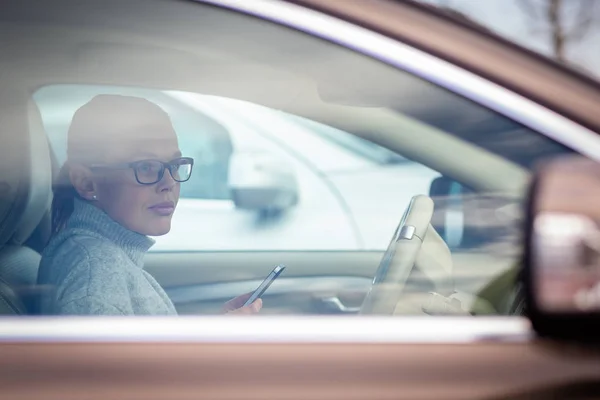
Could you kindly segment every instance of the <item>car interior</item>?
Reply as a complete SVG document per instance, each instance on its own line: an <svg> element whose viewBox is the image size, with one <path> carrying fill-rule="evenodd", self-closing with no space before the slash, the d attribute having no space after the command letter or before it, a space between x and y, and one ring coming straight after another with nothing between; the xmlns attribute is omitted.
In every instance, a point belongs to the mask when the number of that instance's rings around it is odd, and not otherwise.
<svg viewBox="0 0 600 400"><path fill-rule="evenodd" d="M0 94L0 117L4 122L3 141L10 145L0 148L0 314L36 314L35 299L49 289L36 286L38 263L50 229L51 182L59 167L49 145L32 94L41 87L59 83L114 85L184 91L241 99L323 123L356 135L425 165L469 187L474 193L491 194L519 202L529 178L528 167L464 138L396 110L418 93L398 93L397 88L416 88L420 78L344 48L268 22L205 5L182 2L178 7L162 9L164 3L127 2L121 14L109 17L100 6L95 14L78 15L87 10L74 0L67 14L44 4L35 9L13 7L9 15L0 15L4 32L0 39L4 55L0 62L6 84ZM344 252L193 252L148 254L146 268L174 299L180 314L213 313L224 300L254 288L282 259L289 267L281 285L290 291L273 293L264 313L328 313L327 304L337 297L354 310L363 304L362 313L395 314L422 314L426 302L432 315L457 313L478 315L520 313L519 300L514 300L518 259L487 252L451 252L432 224L437 199L423 195L415 197L407 210L401 204L398 211L417 228L413 233L403 231L401 222L385 254L378 251ZM491 279L467 288L455 287L454 279L461 265L477 265L496 271ZM415 293L404 293L400 290L408 279L430 282ZM373 278L385 281L370 291ZM454 302L467 305L453 309L447 305Z"/></svg>
<svg viewBox="0 0 600 400"><path fill-rule="evenodd" d="M50 158L50 152L39 114L33 102L27 99L19 107L15 104L10 108L15 112L21 112L20 118L12 119L11 132L19 132L8 139L8 146L2 146L0 161L2 168L2 199L0 210L0 313L5 314L33 314L38 293L37 278L41 247L49 234L49 210L51 199L52 168Z"/></svg>

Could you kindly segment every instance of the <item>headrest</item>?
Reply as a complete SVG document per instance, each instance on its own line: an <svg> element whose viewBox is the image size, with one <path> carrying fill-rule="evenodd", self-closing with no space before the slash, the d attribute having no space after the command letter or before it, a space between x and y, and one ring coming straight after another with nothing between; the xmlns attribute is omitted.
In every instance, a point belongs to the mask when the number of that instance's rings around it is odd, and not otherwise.
<svg viewBox="0 0 600 400"><path fill-rule="evenodd" d="M22 244L31 234L37 226L50 205L52 172L49 146L39 110L32 100L17 102L12 98L9 104L0 104L3 124L0 128L2 130L0 152L0 248L6 244Z"/></svg>

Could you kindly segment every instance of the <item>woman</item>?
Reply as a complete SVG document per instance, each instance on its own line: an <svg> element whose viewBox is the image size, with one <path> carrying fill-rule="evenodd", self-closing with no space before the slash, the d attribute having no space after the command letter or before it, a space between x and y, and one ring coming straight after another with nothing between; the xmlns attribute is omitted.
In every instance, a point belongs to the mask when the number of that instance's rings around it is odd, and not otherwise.
<svg viewBox="0 0 600 400"><path fill-rule="evenodd" d="M52 205L53 219L53 236L43 253L40 268L39 283L53 288L53 295L41 302L41 312L46 314L109 315L176 315L176 310L165 292L152 276L143 269L143 258L154 242L149 236L163 235L169 232L173 213L178 202L181 183L189 179L194 161L181 155L178 145L177 137L167 114L155 104L141 98L100 94L76 111L69 129L67 144L67 161L61 170ZM250 295L246 294L225 303L224 311L243 314L257 313L263 304L258 300L248 307L241 307Z"/></svg>

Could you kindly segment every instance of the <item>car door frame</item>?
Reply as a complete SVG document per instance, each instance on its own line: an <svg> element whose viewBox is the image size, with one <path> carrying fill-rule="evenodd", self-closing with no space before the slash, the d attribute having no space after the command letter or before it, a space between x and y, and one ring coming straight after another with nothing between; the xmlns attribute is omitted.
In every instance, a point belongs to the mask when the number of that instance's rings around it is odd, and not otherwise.
<svg viewBox="0 0 600 400"><path fill-rule="evenodd" d="M290 3L309 8L381 34L421 50L510 90L568 118L573 121L595 131L600 131L600 117L596 106L600 101L600 82L575 70L535 52L518 45L483 27L479 29L471 24L450 17L441 10L410 0L399 0L393 6L387 0L374 0L367 2L359 0L349 0L342 3L316 0L284 0ZM455 82L448 89L460 87L460 82ZM394 57L394 63L401 63L398 57ZM562 89L568 86L570 90L565 93ZM517 65L520 73L513 73ZM409 63L402 63L405 67L410 67ZM315 24L308 29L315 29Z"/></svg>

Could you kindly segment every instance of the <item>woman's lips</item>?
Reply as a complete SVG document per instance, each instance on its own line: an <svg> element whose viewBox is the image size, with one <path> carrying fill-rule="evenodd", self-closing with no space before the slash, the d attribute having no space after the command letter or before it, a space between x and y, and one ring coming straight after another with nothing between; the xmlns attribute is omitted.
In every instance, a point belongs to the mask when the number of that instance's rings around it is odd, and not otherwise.
<svg viewBox="0 0 600 400"><path fill-rule="evenodd" d="M175 210L175 206L173 202L163 202L149 207L150 210L161 216L167 216L171 215L174 211Z"/></svg>

